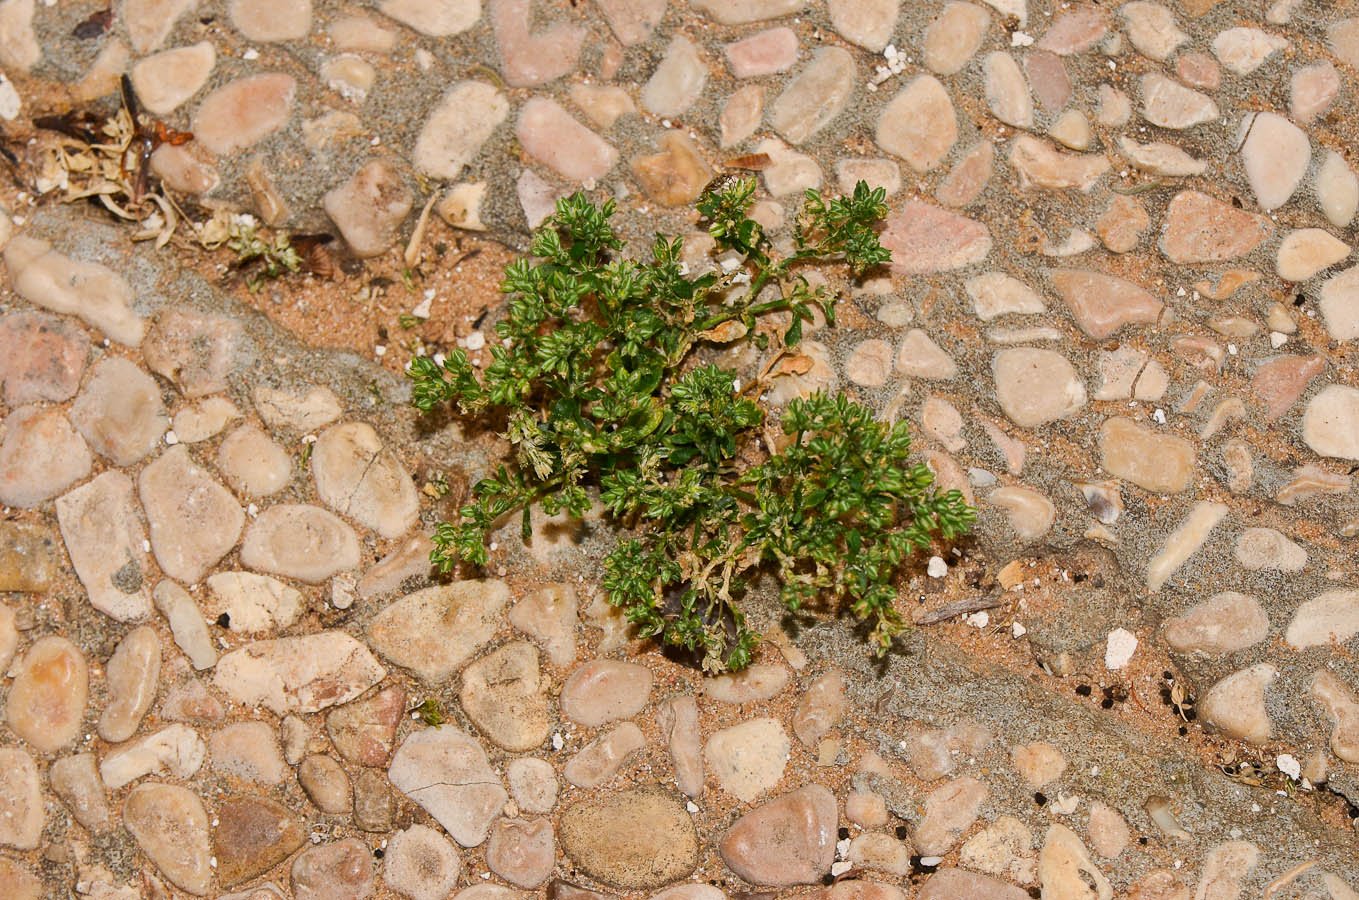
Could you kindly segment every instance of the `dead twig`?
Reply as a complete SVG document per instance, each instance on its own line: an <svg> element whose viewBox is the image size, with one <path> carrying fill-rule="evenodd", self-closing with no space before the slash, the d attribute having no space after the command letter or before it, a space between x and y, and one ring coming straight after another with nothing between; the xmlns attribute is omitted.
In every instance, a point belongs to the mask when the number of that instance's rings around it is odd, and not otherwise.
<svg viewBox="0 0 1359 900"><path fill-rule="evenodd" d="M1008 598L1002 595L972 598L953 602L937 609L923 612L913 617L913 623L918 626L931 625L960 616L1001 606L1008 602Z"/></svg>

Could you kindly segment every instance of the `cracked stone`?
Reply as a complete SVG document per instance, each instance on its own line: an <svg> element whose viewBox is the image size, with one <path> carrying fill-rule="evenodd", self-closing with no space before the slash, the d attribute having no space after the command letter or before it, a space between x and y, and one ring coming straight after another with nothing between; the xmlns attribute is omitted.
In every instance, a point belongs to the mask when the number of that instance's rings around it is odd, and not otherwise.
<svg viewBox="0 0 1359 900"><path fill-rule="evenodd" d="M387 673L364 645L341 631L322 631L311 635L260 641L246 645L223 656L216 665L212 684L237 702L247 706L263 705L278 715L290 712L313 712L354 699L379 681Z"/></svg>
<svg viewBox="0 0 1359 900"><path fill-rule="evenodd" d="M405 739L393 758L388 774L391 784L432 816L463 847L477 846L486 840L488 829L507 801L508 794L489 764L485 752L474 738L452 725L444 725L414 732Z"/></svg>

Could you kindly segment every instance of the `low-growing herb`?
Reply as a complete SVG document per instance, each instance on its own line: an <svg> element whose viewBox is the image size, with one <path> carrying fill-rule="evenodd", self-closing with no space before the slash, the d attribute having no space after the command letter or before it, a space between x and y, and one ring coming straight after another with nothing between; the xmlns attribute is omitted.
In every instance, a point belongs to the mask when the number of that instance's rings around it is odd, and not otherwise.
<svg viewBox="0 0 1359 900"><path fill-rule="evenodd" d="M432 561L447 572L459 561L485 565L488 535L508 516L519 515L525 540L531 535L530 508L584 518L597 500L622 535L603 564L603 587L641 632L696 653L707 670L740 669L750 662L756 639L740 605L761 573L776 575L787 608L845 606L873 624L873 638L881 652L905 626L894 604L901 565L938 535L947 540L965 532L976 514L956 491L939 492L929 468L911 461L908 424L878 422L871 410L837 393L793 399L777 418L777 438L762 440L770 414L751 397L766 384L739 386L736 374L704 360L704 348L746 338L765 350L772 341L760 322L779 314L774 353L792 353L817 307L833 326L836 296L811 285L802 271L811 264L843 262L857 276L889 260L875 229L885 212L884 193L860 182L850 196L828 200L808 190L789 254L778 256L762 226L748 216L756 182L732 178L697 202L718 251L738 262L692 278L681 261L682 240L657 235L646 261L629 260L610 223L615 203L592 204L582 193L558 201L556 212L534 235L529 257L509 264L501 290L509 297L487 368L480 375L462 350L452 350L441 365L426 357L412 360L413 403L425 412L451 401L467 415L502 415L515 457L476 485L458 520L436 526Z"/></svg>

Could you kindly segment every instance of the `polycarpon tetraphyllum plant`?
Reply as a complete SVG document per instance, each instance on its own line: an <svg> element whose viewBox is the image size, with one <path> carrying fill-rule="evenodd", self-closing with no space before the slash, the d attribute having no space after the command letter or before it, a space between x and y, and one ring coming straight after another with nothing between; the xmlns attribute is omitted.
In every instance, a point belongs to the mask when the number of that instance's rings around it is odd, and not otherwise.
<svg viewBox="0 0 1359 900"><path fill-rule="evenodd" d="M844 262L856 277L889 259L875 229L886 212L884 191L859 183L851 196L829 200L810 190L795 224L793 252L778 257L762 226L747 216L756 182L732 179L703 195L697 205L720 252L735 251L741 264L689 278L681 262L682 240L657 235L647 262L622 258L623 244L609 225L615 203L596 204L580 193L558 201L555 214L535 232L528 257L509 264L501 289L509 301L481 376L459 349L439 363L419 357L410 364L414 405L425 412L452 401L466 416L501 415L515 458L475 485L458 521L437 526L431 560L447 573L458 561L485 565L488 535L507 515L520 514L525 540L531 535L530 507L583 518L596 494L621 537L604 562L603 587L641 632L695 653L709 672L748 666L758 637L747 625L741 604L758 574L773 574L790 611L814 603L847 607L872 625L872 639L882 653L905 625L894 606L899 569L937 535L949 540L965 532L976 516L957 490L940 492L928 467L911 461L908 424L879 422L870 409L838 393L791 400L780 413L756 402L772 371L795 371L803 326L818 306L832 326L836 297L810 285L802 273L810 265ZM741 386L735 373L705 361L710 347L746 339L767 351L771 342L757 321L780 312L788 323L761 378Z"/></svg>

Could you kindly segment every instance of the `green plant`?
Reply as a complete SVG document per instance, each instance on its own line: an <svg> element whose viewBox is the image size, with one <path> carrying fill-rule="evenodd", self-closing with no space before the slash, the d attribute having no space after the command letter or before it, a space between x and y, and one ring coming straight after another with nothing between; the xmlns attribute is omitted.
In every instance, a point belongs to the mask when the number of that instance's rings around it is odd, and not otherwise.
<svg viewBox="0 0 1359 900"><path fill-rule="evenodd" d="M432 560L446 572L459 560L485 565L487 536L505 516L519 513L525 538L530 535L530 506L582 518L591 510L591 489L625 535L604 562L604 588L642 633L701 654L706 670L747 666L756 640L739 607L755 575L770 571L781 580L782 601L794 611L815 600L842 603L872 623L880 651L904 626L893 606L895 576L909 555L928 546L934 533L949 539L965 531L975 515L956 491L939 492L927 467L909 462L909 427L875 421L872 411L842 396L819 394L789 402L778 423L784 438L759 445L767 413L742 388L733 372L694 359L700 346L745 338L766 349L771 341L759 320L782 313L779 355L792 354L816 305L833 325L835 296L811 287L800 270L808 264L844 261L857 276L889 259L874 228L885 212L884 193L859 183L851 196L827 201L808 190L789 256L777 257L763 228L747 215L755 187L753 180L732 180L697 203L720 252L735 251L740 265L690 278L681 266L681 240L657 236L647 262L621 258L622 243L610 227L613 201L597 206L580 194L558 201L556 213L534 236L529 258L510 263L501 289L510 298L483 378L458 349L439 365L423 357L412 361L413 403L425 412L452 400L465 414L502 413L516 459L476 485L459 521L437 526Z"/></svg>
<svg viewBox="0 0 1359 900"><path fill-rule="evenodd" d="M304 262L296 249L292 246L288 234L281 232L276 233L271 241L259 235L259 227L252 217L233 217L229 227L228 248L238 255L234 265L237 269L246 269L259 263L262 276L272 279L280 277L286 272L296 273ZM247 280L247 288L254 294L262 285L262 278L253 274Z"/></svg>

